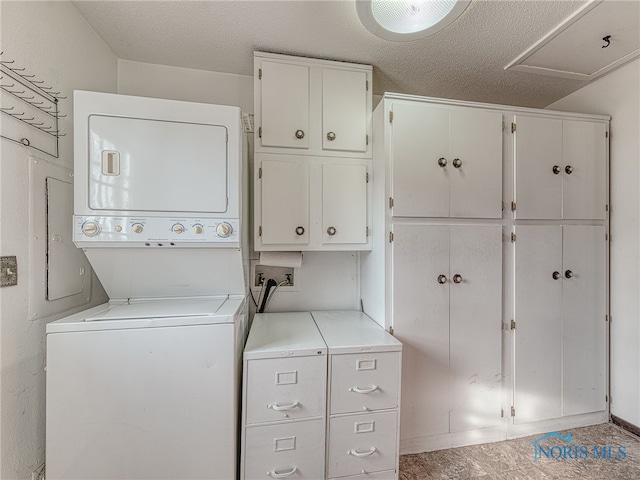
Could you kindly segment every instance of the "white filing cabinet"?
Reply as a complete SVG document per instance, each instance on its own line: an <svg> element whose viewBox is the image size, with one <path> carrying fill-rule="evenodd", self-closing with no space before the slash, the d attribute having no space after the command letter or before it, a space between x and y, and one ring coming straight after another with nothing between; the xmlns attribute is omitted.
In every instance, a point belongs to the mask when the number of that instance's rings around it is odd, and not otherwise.
<svg viewBox="0 0 640 480"><path fill-rule="evenodd" d="M244 354L243 433L242 437L241 480L280 478L303 479L344 478L354 479L397 480L399 456L399 407L401 356L402 344L363 313L355 311L333 311L259 314L255 316Z"/></svg>
<svg viewBox="0 0 640 480"><path fill-rule="evenodd" d="M400 368L402 344L363 313L356 311L313 311L312 315L328 347L329 363L327 446L327 478L397 478L398 472Z"/></svg>
<svg viewBox="0 0 640 480"><path fill-rule="evenodd" d="M242 479L252 480L257 479L282 478L317 480L324 477L325 416L327 365L326 346L309 312L256 314L244 352L242 456L240 470Z"/></svg>

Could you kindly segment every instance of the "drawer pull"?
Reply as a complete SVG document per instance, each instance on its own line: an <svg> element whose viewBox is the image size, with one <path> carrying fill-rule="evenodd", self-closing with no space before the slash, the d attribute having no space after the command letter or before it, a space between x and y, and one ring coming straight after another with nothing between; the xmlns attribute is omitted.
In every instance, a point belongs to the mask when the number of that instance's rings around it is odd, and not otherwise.
<svg viewBox="0 0 640 480"><path fill-rule="evenodd" d="M294 409L300 405L298 401L295 401L294 403L287 405L278 405L277 403L271 404L270 404L266 407L275 411L282 411Z"/></svg>
<svg viewBox="0 0 640 480"><path fill-rule="evenodd" d="M296 473L297 471L297 467L295 466L290 469L291 470L280 472L274 469L266 473L266 475L278 479L286 478Z"/></svg>
<svg viewBox="0 0 640 480"><path fill-rule="evenodd" d="M363 394L368 394L378 390L378 385L374 385L370 388L368 388L362 389L357 386L356 386L349 388L349 391L356 393Z"/></svg>
<svg viewBox="0 0 640 480"><path fill-rule="evenodd" d="M368 450L364 451L358 451L357 449L353 449L347 452L350 455L360 458L369 456L373 454L377 451L376 447L372 447Z"/></svg>

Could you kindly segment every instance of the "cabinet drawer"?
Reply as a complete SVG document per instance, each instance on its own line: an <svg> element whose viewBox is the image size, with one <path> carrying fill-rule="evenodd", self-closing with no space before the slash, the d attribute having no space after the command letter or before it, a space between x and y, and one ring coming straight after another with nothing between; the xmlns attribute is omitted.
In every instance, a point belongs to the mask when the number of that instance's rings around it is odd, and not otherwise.
<svg viewBox="0 0 640 480"><path fill-rule="evenodd" d="M255 423L321 416L323 412L325 400L326 376L326 356L315 356L252 360L248 361L246 404L246 423L251 424Z"/></svg>
<svg viewBox="0 0 640 480"><path fill-rule="evenodd" d="M331 355L331 399L330 408L331 414L357 412L394 408L398 407L398 392L400 360L400 352L367 353L336 355Z"/></svg>
<svg viewBox="0 0 640 480"><path fill-rule="evenodd" d="M247 427L246 432L243 458L244 464L244 479L250 480L280 478L317 480L324 478L324 423L322 419L298 422L289 422L281 424Z"/></svg>
<svg viewBox="0 0 640 480"><path fill-rule="evenodd" d="M328 477L340 477L359 474L366 472L375 472L394 469L396 464L397 446L397 411L380 413L351 415L330 418L329 425Z"/></svg>
<svg viewBox="0 0 640 480"><path fill-rule="evenodd" d="M347 480L398 480L398 475L394 468L394 470L383 471L383 472L366 473L353 476L349 476Z"/></svg>

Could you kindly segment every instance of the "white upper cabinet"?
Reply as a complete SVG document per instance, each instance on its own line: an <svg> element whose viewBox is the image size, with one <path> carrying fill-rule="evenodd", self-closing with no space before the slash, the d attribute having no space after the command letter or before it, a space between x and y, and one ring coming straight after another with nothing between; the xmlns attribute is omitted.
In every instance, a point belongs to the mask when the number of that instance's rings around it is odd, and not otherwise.
<svg viewBox="0 0 640 480"><path fill-rule="evenodd" d="M607 127L606 123L576 120L564 120L523 115L517 115L515 122L515 195L516 209L515 214L517 219L560 219L583 220L592 219L603 220L606 216Z"/></svg>
<svg viewBox="0 0 640 480"><path fill-rule="evenodd" d="M370 191L368 179L370 167L367 160L333 158L329 161L319 158L309 159L302 156L258 154L256 158L255 201L255 235L254 242L256 250L371 250L371 239L369 231L370 213L368 208Z"/></svg>
<svg viewBox="0 0 640 480"><path fill-rule="evenodd" d="M367 107L369 94L368 89L368 77L366 72L323 68L322 73L322 98L323 150L330 150L356 152L367 152L369 130L368 126L370 122Z"/></svg>
<svg viewBox="0 0 640 480"><path fill-rule="evenodd" d="M255 83L255 152L371 158L371 150L372 70L371 66L255 52L254 57Z"/></svg>
<svg viewBox="0 0 640 480"><path fill-rule="evenodd" d="M261 128L260 135L261 145L267 147L279 147L303 149L309 149L309 67L305 66L269 61L263 61L261 65Z"/></svg>
<svg viewBox="0 0 640 480"><path fill-rule="evenodd" d="M391 111L390 149L392 172L393 217L502 218L502 113L474 108L452 107L414 102L394 102Z"/></svg>
<svg viewBox="0 0 640 480"><path fill-rule="evenodd" d="M271 160L261 162L259 173L261 188L261 211L259 227L259 237L262 245L285 244L300 247L309 244L309 167L308 163L287 161Z"/></svg>
<svg viewBox="0 0 640 480"><path fill-rule="evenodd" d="M366 245L368 236L367 227L367 169L366 165L338 164L322 164L322 228L323 244L355 244Z"/></svg>

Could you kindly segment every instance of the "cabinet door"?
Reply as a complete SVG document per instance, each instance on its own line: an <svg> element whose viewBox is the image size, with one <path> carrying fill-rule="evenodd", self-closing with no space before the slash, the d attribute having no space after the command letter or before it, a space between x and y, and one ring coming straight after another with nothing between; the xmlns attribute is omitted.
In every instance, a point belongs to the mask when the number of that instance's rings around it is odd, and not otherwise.
<svg viewBox="0 0 640 480"><path fill-rule="evenodd" d="M367 187L366 179L367 171L365 165L323 164L322 169L322 188L323 196L322 200L323 216L322 234L323 244L337 243L342 244L367 244Z"/></svg>
<svg viewBox="0 0 640 480"><path fill-rule="evenodd" d="M402 366L402 392L401 439L408 439L449 432L449 248L449 227L425 225L396 225L394 227L394 240L392 244L393 273L392 278L392 303L394 335L403 343ZM447 278L440 284L437 278L442 274Z"/></svg>
<svg viewBox="0 0 640 480"><path fill-rule="evenodd" d="M498 226L450 226L450 343L449 367L450 381L450 432L454 433L497 425L501 424L502 339L502 228Z"/></svg>
<svg viewBox="0 0 640 480"><path fill-rule="evenodd" d="M562 121L555 119L517 116L516 121L517 127L515 135L515 185L516 219L562 219L562 180L564 167L562 157L563 142L562 137Z"/></svg>
<svg viewBox="0 0 640 480"><path fill-rule="evenodd" d="M606 379L606 296L605 228L601 226L563 226L563 233L563 332L563 415L572 415L606 410Z"/></svg>
<svg viewBox="0 0 640 480"><path fill-rule="evenodd" d="M269 61L261 61L262 77L260 81L261 95L261 146L298 148L305 149L309 147L309 67Z"/></svg>
<svg viewBox="0 0 640 480"><path fill-rule="evenodd" d="M562 367L563 350L562 301L563 290L562 269L562 226L516 226L515 258L515 370L514 403L517 415L515 419L518 424L559 417L562 415ZM558 272L557 279L554 278L554 272Z"/></svg>
<svg viewBox="0 0 640 480"><path fill-rule="evenodd" d="M278 244L305 245L309 243L309 165L305 162L295 162L266 160L261 163L262 172L261 185L261 227L262 231L261 240L263 245Z"/></svg>
<svg viewBox="0 0 640 480"><path fill-rule="evenodd" d="M450 139L449 154L451 163L448 168L450 177L450 216L472 218L502 218L502 114L475 109L453 109L450 114Z"/></svg>
<svg viewBox="0 0 640 480"><path fill-rule="evenodd" d="M606 193L606 126L602 123L579 121L563 121L563 219L605 219Z"/></svg>
<svg viewBox="0 0 640 480"><path fill-rule="evenodd" d="M391 128L392 195L394 202L393 215L400 217L449 217L449 178L452 167L448 153L449 143L449 110L418 104L396 103L393 106L393 121ZM447 164L440 167L439 158L445 159L440 163Z"/></svg>
<svg viewBox="0 0 640 480"><path fill-rule="evenodd" d="M367 76L365 72L358 72L324 68L322 72L322 144L324 150L333 150L365 152L367 148L367 126L368 122L367 105Z"/></svg>

